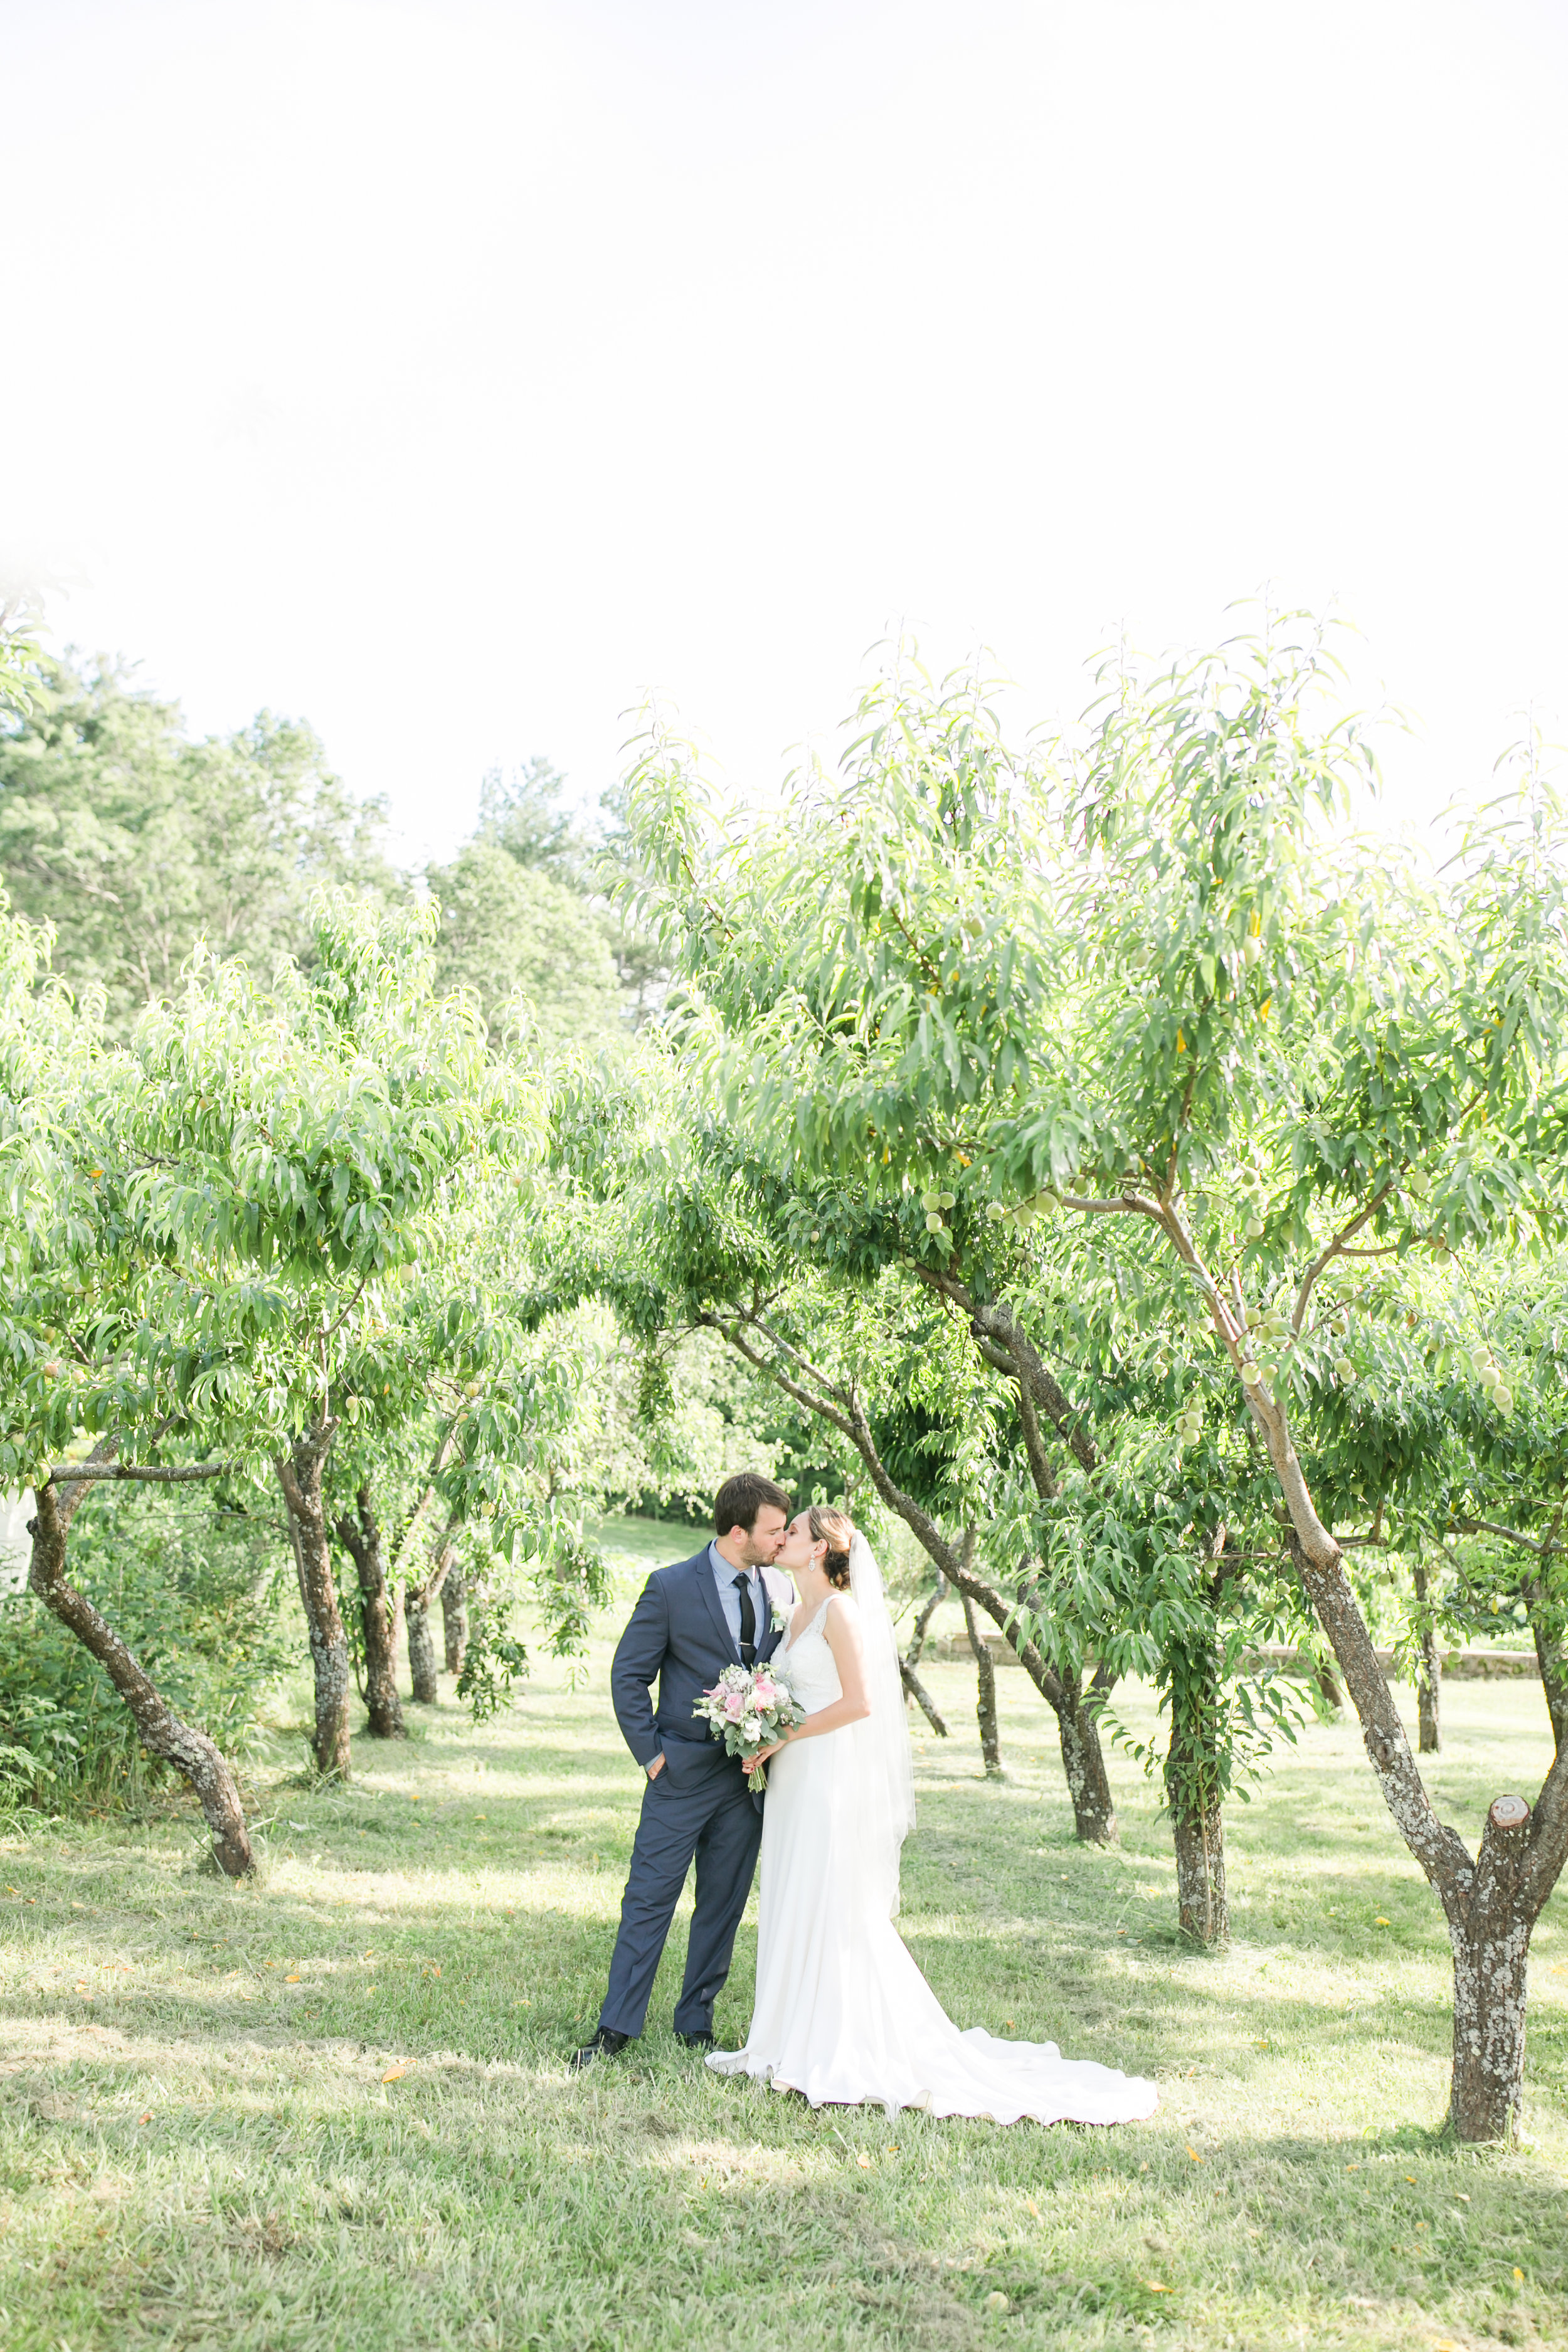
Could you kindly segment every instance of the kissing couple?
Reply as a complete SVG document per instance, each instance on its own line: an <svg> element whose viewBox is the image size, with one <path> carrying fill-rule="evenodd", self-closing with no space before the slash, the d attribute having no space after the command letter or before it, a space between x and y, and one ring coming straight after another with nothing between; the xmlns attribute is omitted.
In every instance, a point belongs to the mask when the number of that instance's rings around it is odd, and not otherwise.
<svg viewBox="0 0 1568 2352"><path fill-rule="evenodd" d="M996 2040L979 2027L962 2032L946 2015L895 1928L902 1843L914 1823L913 1762L895 1633L876 1559L844 1512L816 1505L792 1516L791 1497L770 1479L750 1471L728 1479L715 1500L715 1539L693 1557L649 1576L615 1653L610 1685L619 1727L647 1780L603 2011L595 2036L571 2061L579 2070L616 2053L642 2032L659 1958L689 1868L696 1862L696 1897L675 2032L718 2073L751 2074L820 2105L868 2103L998 2121L1113 2123L1147 2118L1158 2105L1154 2084L1089 2062L1063 2060L1055 2045ZM781 1741L743 1760L729 1756L694 1709L727 1666L771 1664L807 1714ZM761 1853L756 2001L745 2046L734 2053L717 2050L711 2020ZM752 1771L772 1758L765 1798L749 1785Z"/></svg>

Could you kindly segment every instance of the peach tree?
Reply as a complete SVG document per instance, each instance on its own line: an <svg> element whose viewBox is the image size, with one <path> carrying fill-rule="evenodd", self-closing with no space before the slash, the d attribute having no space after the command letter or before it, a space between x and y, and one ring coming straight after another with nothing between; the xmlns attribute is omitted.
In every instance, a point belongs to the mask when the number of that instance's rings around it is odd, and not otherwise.
<svg viewBox="0 0 1568 2352"><path fill-rule="evenodd" d="M5 1186L5 1301L0 1312L0 1378L5 1393L0 1484L36 1494L30 1589L98 1658L132 1709L145 1746L185 1774L200 1794L224 1868L247 1869L250 1853L231 1772L204 1734L174 1719L136 1661L68 1574L68 1528L96 1483L110 1477L177 1485L220 1476L281 1483L315 1670L315 1764L331 1772L348 1768L348 1660L322 1501L321 1473L342 1420L343 1368L401 1275L434 1245L453 1198L496 1151L526 1150L534 1108L527 1087L489 1064L471 1009L434 995L427 913L382 915L343 899L322 905L311 976L285 965L265 989L241 966L195 960L178 1003L149 1010L127 1050L105 1044L95 1007L38 982L47 939L17 919L7 919L0 1016L0 1179Z"/></svg>
<svg viewBox="0 0 1568 2352"><path fill-rule="evenodd" d="M640 915L658 926L683 992L671 1013L684 1052L737 1133L790 1180L897 1229L902 1263L966 1325L977 1351L1013 1386L1040 1489L1094 1440L1028 1305L1037 1228L1058 1219L1086 1291L1102 1283L1110 1232L1131 1233L1141 1274L1114 1307L1122 1327L1212 1367L1215 1404L1251 1433L1293 1570L1340 1664L1390 1814L1442 1903L1456 1963L1452 2126L1467 2140L1510 2132L1521 2091L1528 1936L1568 1853L1568 1758L1560 1754L1532 1804L1509 1791L1489 1807L1476 1851L1437 1819L1405 1734L1332 1527L1321 1512L1296 1438L1317 1394L1356 1386L1343 1300L1370 1265L1543 1244L1562 1229L1567 970L1560 820L1539 779L1470 824L1445 870L1350 826L1372 760L1361 724L1334 709L1335 668L1321 629L1289 618L1215 654L1153 672L1119 660L1079 738L1024 758L1009 753L978 681L941 688L904 662L868 697L840 778L804 775L784 812L746 824L716 816L684 747L655 736L628 784L644 868ZM1514 1406L1506 1378L1488 1384L1494 1414Z"/></svg>

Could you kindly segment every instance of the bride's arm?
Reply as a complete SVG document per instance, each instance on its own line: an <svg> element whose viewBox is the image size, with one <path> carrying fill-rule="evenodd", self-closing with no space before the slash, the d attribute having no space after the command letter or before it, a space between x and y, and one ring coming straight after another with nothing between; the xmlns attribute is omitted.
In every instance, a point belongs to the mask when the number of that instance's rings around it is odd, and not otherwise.
<svg viewBox="0 0 1568 2352"><path fill-rule="evenodd" d="M871 1711L866 1685L863 1649L858 1614L852 1605L846 1605L847 1596L834 1595L827 1608L825 1633L841 1684L841 1697L809 1716L781 1739L744 1761L744 1769L749 1772L778 1752L782 1747L807 1738L823 1735L869 1716Z"/></svg>

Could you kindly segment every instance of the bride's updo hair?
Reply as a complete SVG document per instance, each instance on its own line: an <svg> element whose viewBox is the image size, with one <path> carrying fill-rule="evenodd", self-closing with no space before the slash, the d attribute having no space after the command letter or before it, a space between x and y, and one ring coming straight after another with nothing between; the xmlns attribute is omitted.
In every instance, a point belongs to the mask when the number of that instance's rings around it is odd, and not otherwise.
<svg viewBox="0 0 1568 2352"><path fill-rule="evenodd" d="M837 1590L847 1590L849 1585L849 1556L855 1530L847 1514L832 1507L814 1504L808 1510L808 1522L814 1542L825 1540L826 1547L823 1566L830 1582Z"/></svg>

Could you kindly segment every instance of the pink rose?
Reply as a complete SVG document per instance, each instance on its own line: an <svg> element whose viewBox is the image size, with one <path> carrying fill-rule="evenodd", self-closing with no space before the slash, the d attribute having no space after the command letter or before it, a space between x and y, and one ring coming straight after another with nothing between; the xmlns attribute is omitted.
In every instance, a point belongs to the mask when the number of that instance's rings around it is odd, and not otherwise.
<svg viewBox="0 0 1568 2352"><path fill-rule="evenodd" d="M726 1716L732 1720L740 1719L746 1712L746 1704L742 1695L735 1692L730 1692L725 1696L724 1707Z"/></svg>
<svg viewBox="0 0 1568 2352"><path fill-rule="evenodd" d="M774 1685L765 1679L758 1678L753 1686L753 1698L756 1705L764 1707L770 1706L774 1703L777 1694Z"/></svg>

